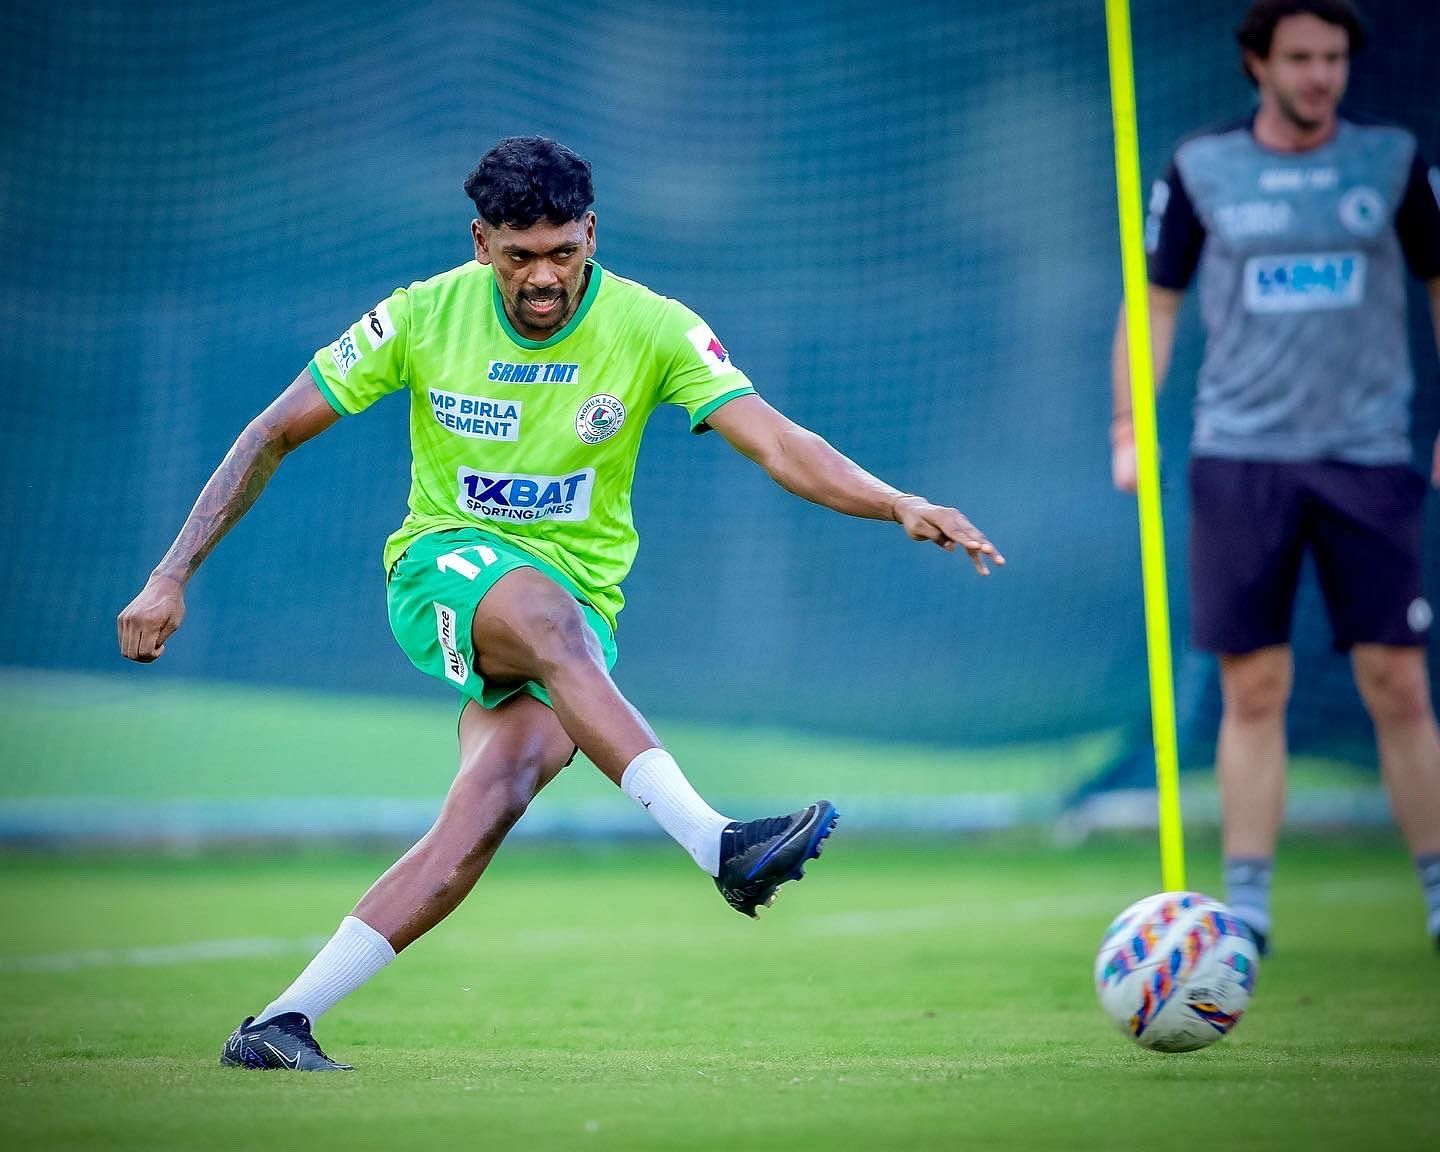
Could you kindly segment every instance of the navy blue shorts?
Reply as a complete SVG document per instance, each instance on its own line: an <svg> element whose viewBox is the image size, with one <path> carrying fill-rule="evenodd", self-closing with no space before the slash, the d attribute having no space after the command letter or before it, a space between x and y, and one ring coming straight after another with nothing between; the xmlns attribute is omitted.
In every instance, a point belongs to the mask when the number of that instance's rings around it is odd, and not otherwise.
<svg viewBox="0 0 1440 1152"><path fill-rule="evenodd" d="M1200 650L1236 654L1289 642L1294 602L1304 554L1313 556L1337 649L1344 651L1359 643L1424 646L1433 616L1423 596L1421 554L1426 478L1408 466L1362 466L1330 461L1304 462L1236 460L1198 456L1191 461L1190 581L1193 643Z"/></svg>

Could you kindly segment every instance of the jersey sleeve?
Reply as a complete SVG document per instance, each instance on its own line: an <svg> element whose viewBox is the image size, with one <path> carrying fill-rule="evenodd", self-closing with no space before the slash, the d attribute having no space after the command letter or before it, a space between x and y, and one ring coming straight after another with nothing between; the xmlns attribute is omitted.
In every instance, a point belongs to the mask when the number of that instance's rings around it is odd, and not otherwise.
<svg viewBox="0 0 1440 1152"><path fill-rule="evenodd" d="M1176 163L1172 160L1163 179L1156 181L1152 189L1145 228L1145 241L1148 260L1148 280L1159 287L1180 291L1188 287L1198 265L1205 238L1205 229L1194 208Z"/></svg>
<svg viewBox="0 0 1440 1152"><path fill-rule="evenodd" d="M408 382L411 306L409 292L399 289L363 316L330 345L317 351L308 368L319 389L336 412L342 415L359 413L384 395L406 387Z"/></svg>
<svg viewBox="0 0 1440 1152"><path fill-rule="evenodd" d="M669 301L658 333L661 344L660 355L665 365L660 401L684 407L689 415L691 431L697 433L708 431L707 417L729 400L756 391L746 375L733 364L728 352L705 322L691 310L675 301Z"/></svg>
<svg viewBox="0 0 1440 1152"><path fill-rule="evenodd" d="M1428 281L1440 276L1440 168L1427 165L1418 152L1413 155L1405 191L1394 219L1396 232L1410 270L1419 280Z"/></svg>

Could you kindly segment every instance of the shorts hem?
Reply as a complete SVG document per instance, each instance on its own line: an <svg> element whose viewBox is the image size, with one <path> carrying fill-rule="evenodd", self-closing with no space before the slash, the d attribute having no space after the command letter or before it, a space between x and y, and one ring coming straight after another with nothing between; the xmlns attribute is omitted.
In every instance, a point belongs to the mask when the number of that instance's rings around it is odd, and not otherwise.
<svg viewBox="0 0 1440 1152"><path fill-rule="evenodd" d="M518 694L527 694L553 710L547 688L537 681L507 682L501 687L486 679L477 666L473 637L474 614L493 586L511 572L525 568L532 569L572 597L587 627L594 633L608 667L613 667L616 656L613 629L596 607L549 571L543 561L486 533L476 532L485 542L468 544L435 538L438 533L417 539L396 561L387 581L387 608L392 634L412 664L423 673L448 684L466 701L471 700L491 711Z"/></svg>

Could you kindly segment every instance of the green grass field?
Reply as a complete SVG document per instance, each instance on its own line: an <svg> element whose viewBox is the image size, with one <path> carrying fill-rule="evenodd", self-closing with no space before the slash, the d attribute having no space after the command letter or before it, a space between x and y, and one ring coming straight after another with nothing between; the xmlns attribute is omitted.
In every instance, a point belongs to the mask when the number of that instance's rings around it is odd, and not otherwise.
<svg viewBox="0 0 1440 1152"><path fill-rule="evenodd" d="M224 1034L289 981L388 858L346 855L72 858L8 856L0 873L0 913L9 929L0 947L0 1147L33 1149L355 1148L871 1149L911 1148L1422 1149L1440 1133L1440 961L1422 936L1417 885L1393 837L1288 842L1277 879L1278 953L1263 965L1254 1007L1233 1036L1204 1052L1166 1057L1135 1049L1098 1012L1090 985L1091 956L1112 913L1154 887L1154 846L1146 840L1107 840L1064 852L1029 836L903 843L844 835L844 824L824 859L757 924L732 914L678 850L661 844L620 847L524 844L505 851L472 897L453 917L320 1023L326 1049L359 1068L346 1076L255 1075L216 1066ZM1191 858L1192 885L1213 888L1217 863L1203 852Z"/></svg>
<svg viewBox="0 0 1440 1152"><path fill-rule="evenodd" d="M954 749L662 722L656 726L703 791L745 816L825 791L849 814L823 860L757 925L733 914L678 850L661 842L541 840L512 843L462 910L320 1023L321 1043L359 1069L341 1078L245 1074L216 1065L224 1035L286 985L393 854L363 855L334 848L226 854L188 843L193 855L35 853L0 856L0 1028L0 1148L89 1149L493 1147L655 1149L1089 1148L1150 1142L1168 1148L1423 1148L1440 1130L1440 962L1423 937L1417 884L1393 833L1287 843L1277 879L1278 954L1263 965L1256 1004L1235 1035L1207 1052L1165 1057L1135 1049L1100 1014L1089 983L1093 951L1112 914L1159 883L1152 839L1103 838L1061 850L1035 829L966 840L856 834L856 825L1003 794L1038 820L1116 748L1113 732L1047 745ZM382 700L177 682L0 670L0 820L40 810L97 811L113 822L205 804L323 812L349 802L436 804L454 770L454 712L449 700ZM560 776L525 819L568 812L571 827L638 811L583 762ZM1214 830L1192 825L1191 885L1215 890ZM1348 765L1305 764L1293 776L1309 787L1374 786ZM1191 776L1190 797L1210 785Z"/></svg>

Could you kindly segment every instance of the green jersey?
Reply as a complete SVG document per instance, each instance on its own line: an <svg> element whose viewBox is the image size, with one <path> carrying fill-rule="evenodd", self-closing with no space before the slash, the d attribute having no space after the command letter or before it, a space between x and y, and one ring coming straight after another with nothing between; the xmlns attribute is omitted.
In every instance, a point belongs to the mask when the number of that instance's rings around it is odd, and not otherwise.
<svg viewBox="0 0 1440 1152"><path fill-rule="evenodd" d="M416 540L434 531L480 527L528 551L571 577L612 625L624 601L619 586L639 549L629 498L644 424L661 402L684 406L697 433L714 409L754 389L703 320L680 303L605 271L592 261L585 294L565 327L543 342L518 335L506 315L491 266L472 262L391 294L312 360L308 369L329 403L341 414L357 414L387 392L408 390L413 464L408 516L384 546L386 571Z"/></svg>

